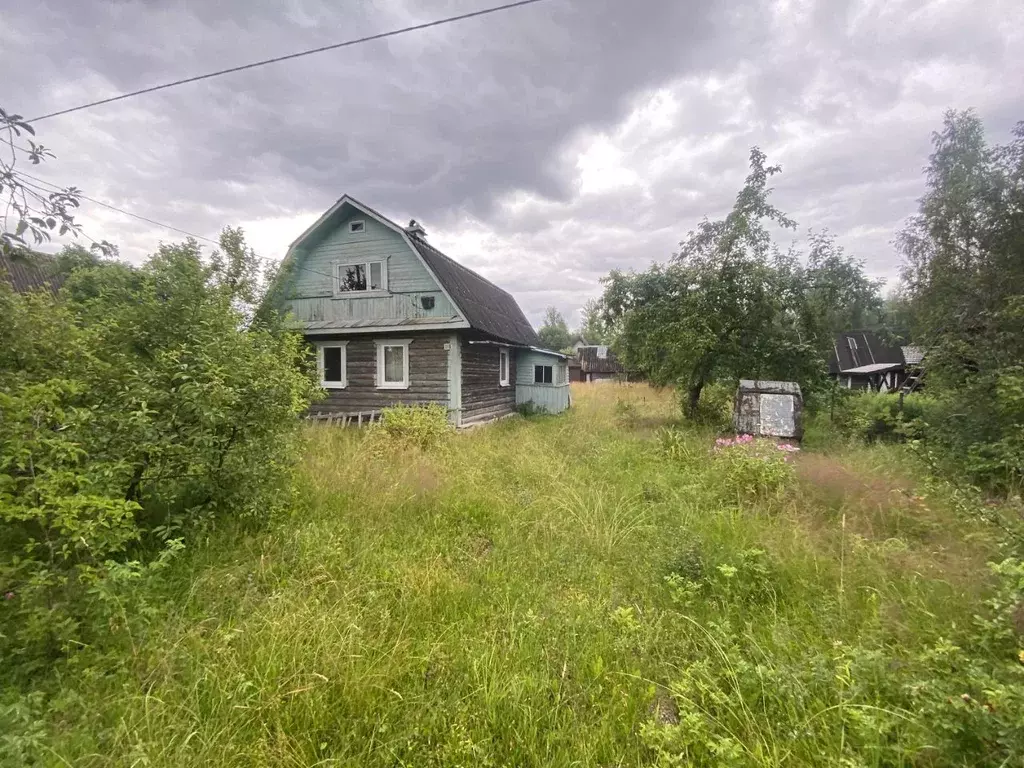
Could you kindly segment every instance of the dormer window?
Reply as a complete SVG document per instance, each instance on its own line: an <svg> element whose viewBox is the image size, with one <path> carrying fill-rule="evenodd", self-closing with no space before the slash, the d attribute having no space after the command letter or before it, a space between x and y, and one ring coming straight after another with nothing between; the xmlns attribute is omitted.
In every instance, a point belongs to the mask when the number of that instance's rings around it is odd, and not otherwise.
<svg viewBox="0 0 1024 768"><path fill-rule="evenodd" d="M349 222L349 233L361 233L365 231L365 220L354 220Z"/></svg>

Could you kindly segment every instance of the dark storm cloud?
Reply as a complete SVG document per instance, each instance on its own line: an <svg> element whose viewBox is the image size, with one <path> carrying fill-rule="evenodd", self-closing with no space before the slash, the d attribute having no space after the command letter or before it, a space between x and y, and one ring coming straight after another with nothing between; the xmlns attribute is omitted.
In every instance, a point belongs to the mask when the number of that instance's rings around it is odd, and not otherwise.
<svg viewBox="0 0 1024 768"><path fill-rule="evenodd" d="M703 215L726 211L745 174L748 147L759 143L786 170L777 180L777 202L805 228L828 226L880 276L896 273L889 240L921 191L920 172L944 108L976 106L997 140L1024 114L1024 98L1007 84L1024 69L1024 11L1018 2L877 3L866 0L716 4L670 0L550 0L530 7L173 89L39 123L40 136L60 154L46 176L152 218L212 236L225 224L279 222L289 233L256 245L273 257L307 222L346 191L393 216L423 219L440 246L515 292L534 319L551 302L570 312L598 291L597 279L613 267L640 267L667 256ZM485 7L490 0L380 0L374 3L338 3L325 0L186 2L44 0L2 12L0 64L7 74L2 105L32 115L172 79ZM86 221L136 259L172 235L101 211L85 210Z"/></svg>

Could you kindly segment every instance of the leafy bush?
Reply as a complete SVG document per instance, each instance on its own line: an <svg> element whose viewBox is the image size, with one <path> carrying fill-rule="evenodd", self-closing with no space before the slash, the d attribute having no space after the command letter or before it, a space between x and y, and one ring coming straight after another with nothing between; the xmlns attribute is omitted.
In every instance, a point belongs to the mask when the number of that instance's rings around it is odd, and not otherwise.
<svg viewBox="0 0 1024 768"><path fill-rule="evenodd" d="M901 411L899 396L891 393L857 392L839 389L832 404L830 415L832 428L844 435L871 442L878 441L896 441L924 436L927 426L926 422L935 409L935 401L923 393L914 393L904 397Z"/></svg>
<svg viewBox="0 0 1024 768"><path fill-rule="evenodd" d="M721 431L731 429L736 387L735 381L717 381L706 384L702 390L696 410L690 418L696 423L703 424ZM680 396L680 407L686 413L688 406L687 397L681 391Z"/></svg>
<svg viewBox="0 0 1024 768"><path fill-rule="evenodd" d="M446 447L455 430L448 417L448 410L444 405L435 403L424 405L408 406L401 405L384 409L381 419L369 427L366 442L368 450L374 455L385 456L398 451L413 449L423 451L436 451Z"/></svg>
<svg viewBox="0 0 1024 768"><path fill-rule="evenodd" d="M173 552L189 529L221 515L264 516L288 500L297 449L297 414L305 409L314 390L311 378L293 365L301 356L301 338L264 328L245 328L245 298L236 272L223 262L204 264L196 244L165 246L141 269L106 263L72 273L60 300L47 293L16 295L0 280L0 593L11 596L0 604L0 656L39 664L87 639L82 634L90 610L103 610L102 584L122 563L159 564L161 552ZM233 248L236 267L255 258L241 246Z"/></svg>

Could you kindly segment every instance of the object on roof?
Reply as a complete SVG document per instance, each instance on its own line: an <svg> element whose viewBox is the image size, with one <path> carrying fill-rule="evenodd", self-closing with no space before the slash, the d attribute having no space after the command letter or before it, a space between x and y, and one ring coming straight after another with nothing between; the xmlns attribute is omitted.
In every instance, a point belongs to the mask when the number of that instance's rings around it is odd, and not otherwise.
<svg viewBox="0 0 1024 768"><path fill-rule="evenodd" d="M800 439L802 435L802 398L799 385L794 382L755 380L740 380L734 403L734 428L738 434L745 434Z"/></svg>
<svg viewBox="0 0 1024 768"><path fill-rule="evenodd" d="M919 365L923 362L925 355L925 348L917 346L903 346L901 349L904 359L905 364L909 366L914 366Z"/></svg>

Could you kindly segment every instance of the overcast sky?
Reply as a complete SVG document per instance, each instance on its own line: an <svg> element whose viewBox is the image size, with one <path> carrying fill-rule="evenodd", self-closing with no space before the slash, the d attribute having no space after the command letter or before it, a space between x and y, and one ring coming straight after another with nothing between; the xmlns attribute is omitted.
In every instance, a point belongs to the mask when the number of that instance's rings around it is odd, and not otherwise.
<svg viewBox="0 0 1024 768"><path fill-rule="evenodd" d="M703 215L723 215L745 177L749 148L757 143L785 170L777 181L775 202L806 230L829 227L875 276L893 278L899 265L890 241L922 192L922 170L944 109L974 107L994 140L1003 141L1024 113L1024 3L1020 0L700 2L669 0L548 0L531 6L186 86L37 123L38 137L59 155L37 174L144 216L213 238L224 225L243 225L260 255L279 260L291 241L340 196L350 194L397 220L420 219L435 245L513 293L534 323L553 304L575 325L578 307L600 292L599 278L613 268L639 268L667 258ZM0 0L0 105L29 117L174 79L495 5L500 0ZM123 257L136 262L178 235L85 203L79 218L90 237L118 243Z"/></svg>

